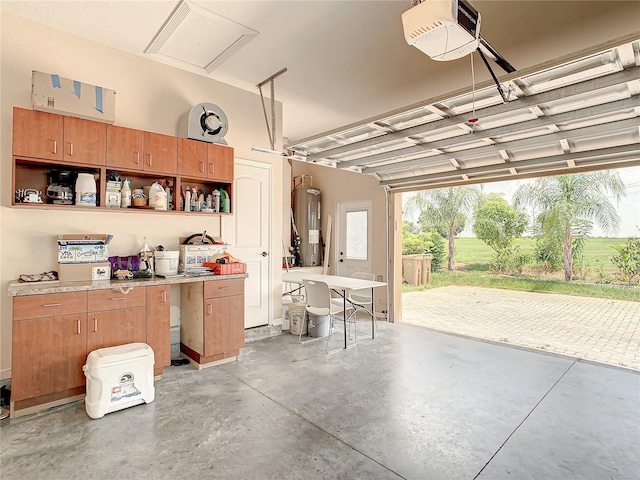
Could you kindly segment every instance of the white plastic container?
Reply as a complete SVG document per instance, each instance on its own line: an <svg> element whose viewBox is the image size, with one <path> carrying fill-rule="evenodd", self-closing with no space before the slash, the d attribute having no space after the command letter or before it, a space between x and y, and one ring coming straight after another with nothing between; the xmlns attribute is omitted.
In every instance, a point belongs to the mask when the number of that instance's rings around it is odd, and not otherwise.
<svg viewBox="0 0 640 480"><path fill-rule="evenodd" d="M155 210L167 210L167 195L165 191L161 190L155 193L154 194L154 204Z"/></svg>
<svg viewBox="0 0 640 480"><path fill-rule="evenodd" d="M156 204L161 198L159 197L164 197L165 206L164 208L166 211L166 194L163 188L156 182L154 182L149 189L148 197L149 199L149 206L156 208Z"/></svg>
<svg viewBox="0 0 640 480"><path fill-rule="evenodd" d="M93 174L85 173L78 173L78 174L75 186L75 191L76 199L75 204L81 206L96 206L96 183Z"/></svg>
<svg viewBox="0 0 640 480"><path fill-rule="evenodd" d="M155 274L159 276L176 275L178 271L179 257L179 251L154 251L155 263Z"/></svg>
<svg viewBox="0 0 640 480"><path fill-rule="evenodd" d="M144 343L133 343L100 349L90 352L83 370L87 379L85 405L87 414L94 419L102 418L105 414L144 403L151 403L155 397L153 369L154 363L154 353L150 346Z"/></svg>
<svg viewBox="0 0 640 480"><path fill-rule="evenodd" d="M121 208L127 208L131 206L131 201L132 195L130 187L130 181L127 179L125 179L122 184L121 193Z"/></svg>

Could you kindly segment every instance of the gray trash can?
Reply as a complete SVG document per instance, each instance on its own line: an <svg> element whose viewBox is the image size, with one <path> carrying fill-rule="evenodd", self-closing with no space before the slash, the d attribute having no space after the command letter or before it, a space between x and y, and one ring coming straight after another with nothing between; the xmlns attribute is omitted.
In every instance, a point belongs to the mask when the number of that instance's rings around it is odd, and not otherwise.
<svg viewBox="0 0 640 480"><path fill-rule="evenodd" d="M324 337L329 335L330 329L330 315L320 316L312 314L308 314L308 335L312 337Z"/></svg>

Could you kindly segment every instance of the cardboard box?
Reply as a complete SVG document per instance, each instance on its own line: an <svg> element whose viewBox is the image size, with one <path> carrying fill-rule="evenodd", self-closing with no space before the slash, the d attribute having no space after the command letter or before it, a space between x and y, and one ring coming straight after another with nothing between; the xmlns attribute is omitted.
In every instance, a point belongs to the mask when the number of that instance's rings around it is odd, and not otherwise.
<svg viewBox="0 0 640 480"><path fill-rule="evenodd" d="M106 191L106 207L117 208L121 207L121 186L120 182L108 181Z"/></svg>
<svg viewBox="0 0 640 480"><path fill-rule="evenodd" d="M179 271L187 271L192 268L197 267L202 267L204 263L210 260L213 255L222 253L227 250L227 245L218 244L214 245L210 244L204 244L202 245L180 245L179 264Z"/></svg>
<svg viewBox="0 0 640 480"><path fill-rule="evenodd" d="M33 70L32 75L32 103L35 110L70 116L104 123L113 124L115 120L115 91L100 86L96 86L61 77L56 74L49 74Z"/></svg>
<svg viewBox="0 0 640 480"><path fill-rule="evenodd" d="M63 282L82 281L89 281L110 280L111 274L111 266L109 262L100 262L98 263L58 264L58 274L59 280Z"/></svg>
<svg viewBox="0 0 640 480"><path fill-rule="evenodd" d="M107 262L109 257L108 250L108 244L113 236L106 234L63 234L58 236L57 242L58 246L58 263L63 264L86 263Z"/></svg>

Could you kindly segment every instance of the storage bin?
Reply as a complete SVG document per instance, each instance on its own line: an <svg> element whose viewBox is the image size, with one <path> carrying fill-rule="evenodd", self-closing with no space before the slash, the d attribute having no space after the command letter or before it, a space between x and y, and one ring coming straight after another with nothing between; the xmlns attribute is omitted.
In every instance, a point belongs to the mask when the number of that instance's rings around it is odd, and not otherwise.
<svg viewBox="0 0 640 480"><path fill-rule="evenodd" d="M307 323L308 335L311 337L324 337L328 336L330 332L331 322L330 315L316 315L308 313L307 319L308 325Z"/></svg>
<svg viewBox="0 0 640 480"><path fill-rule="evenodd" d="M287 316L289 323L289 330L291 334L295 335L299 335L302 325L304 317L305 305L301 304L292 303L288 305ZM305 322L304 328L302 332L303 336L307 334L307 325Z"/></svg>
<svg viewBox="0 0 640 480"><path fill-rule="evenodd" d="M154 354L152 348L144 343L131 343L122 345L94 350L89 353L86 364L82 367L86 378L86 388L85 405L87 414L94 419L102 418L105 414L144 403L151 403L155 397L153 370L154 364Z"/></svg>
<svg viewBox="0 0 640 480"><path fill-rule="evenodd" d="M160 276L176 275L178 271L179 255L179 251L154 251L155 263L155 274Z"/></svg>

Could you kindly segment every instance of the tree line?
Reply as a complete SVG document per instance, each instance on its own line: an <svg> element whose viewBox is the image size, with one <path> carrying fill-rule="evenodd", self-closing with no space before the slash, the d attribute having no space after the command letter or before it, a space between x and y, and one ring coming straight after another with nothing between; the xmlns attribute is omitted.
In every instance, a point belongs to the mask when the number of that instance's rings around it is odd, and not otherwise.
<svg viewBox="0 0 640 480"><path fill-rule="evenodd" d="M617 171L602 171L538 178L533 183L520 186L509 203L502 193L484 194L480 186L463 186L419 191L405 203L405 214L418 214L417 228L403 221L403 254L424 253L433 255L432 270L441 268L447 250L447 270L453 271L455 264L455 238L465 227L468 220L473 219L473 233L494 251L490 267L494 272L505 273L520 272L528 260L515 243L528 229L535 240L535 262L550 270L563 269L566 282L573 280L575 260L581 257L585 240L596 225L606 233L615 233L619 228L621 219L608 196L618 202L625 194L625 185ZM623 278L630 283L640 277L640 239L630 237L626 244L616 247L617 253L611 260L619 269ZM526 212L527 206L535 212L531 223Z"/></svg>

